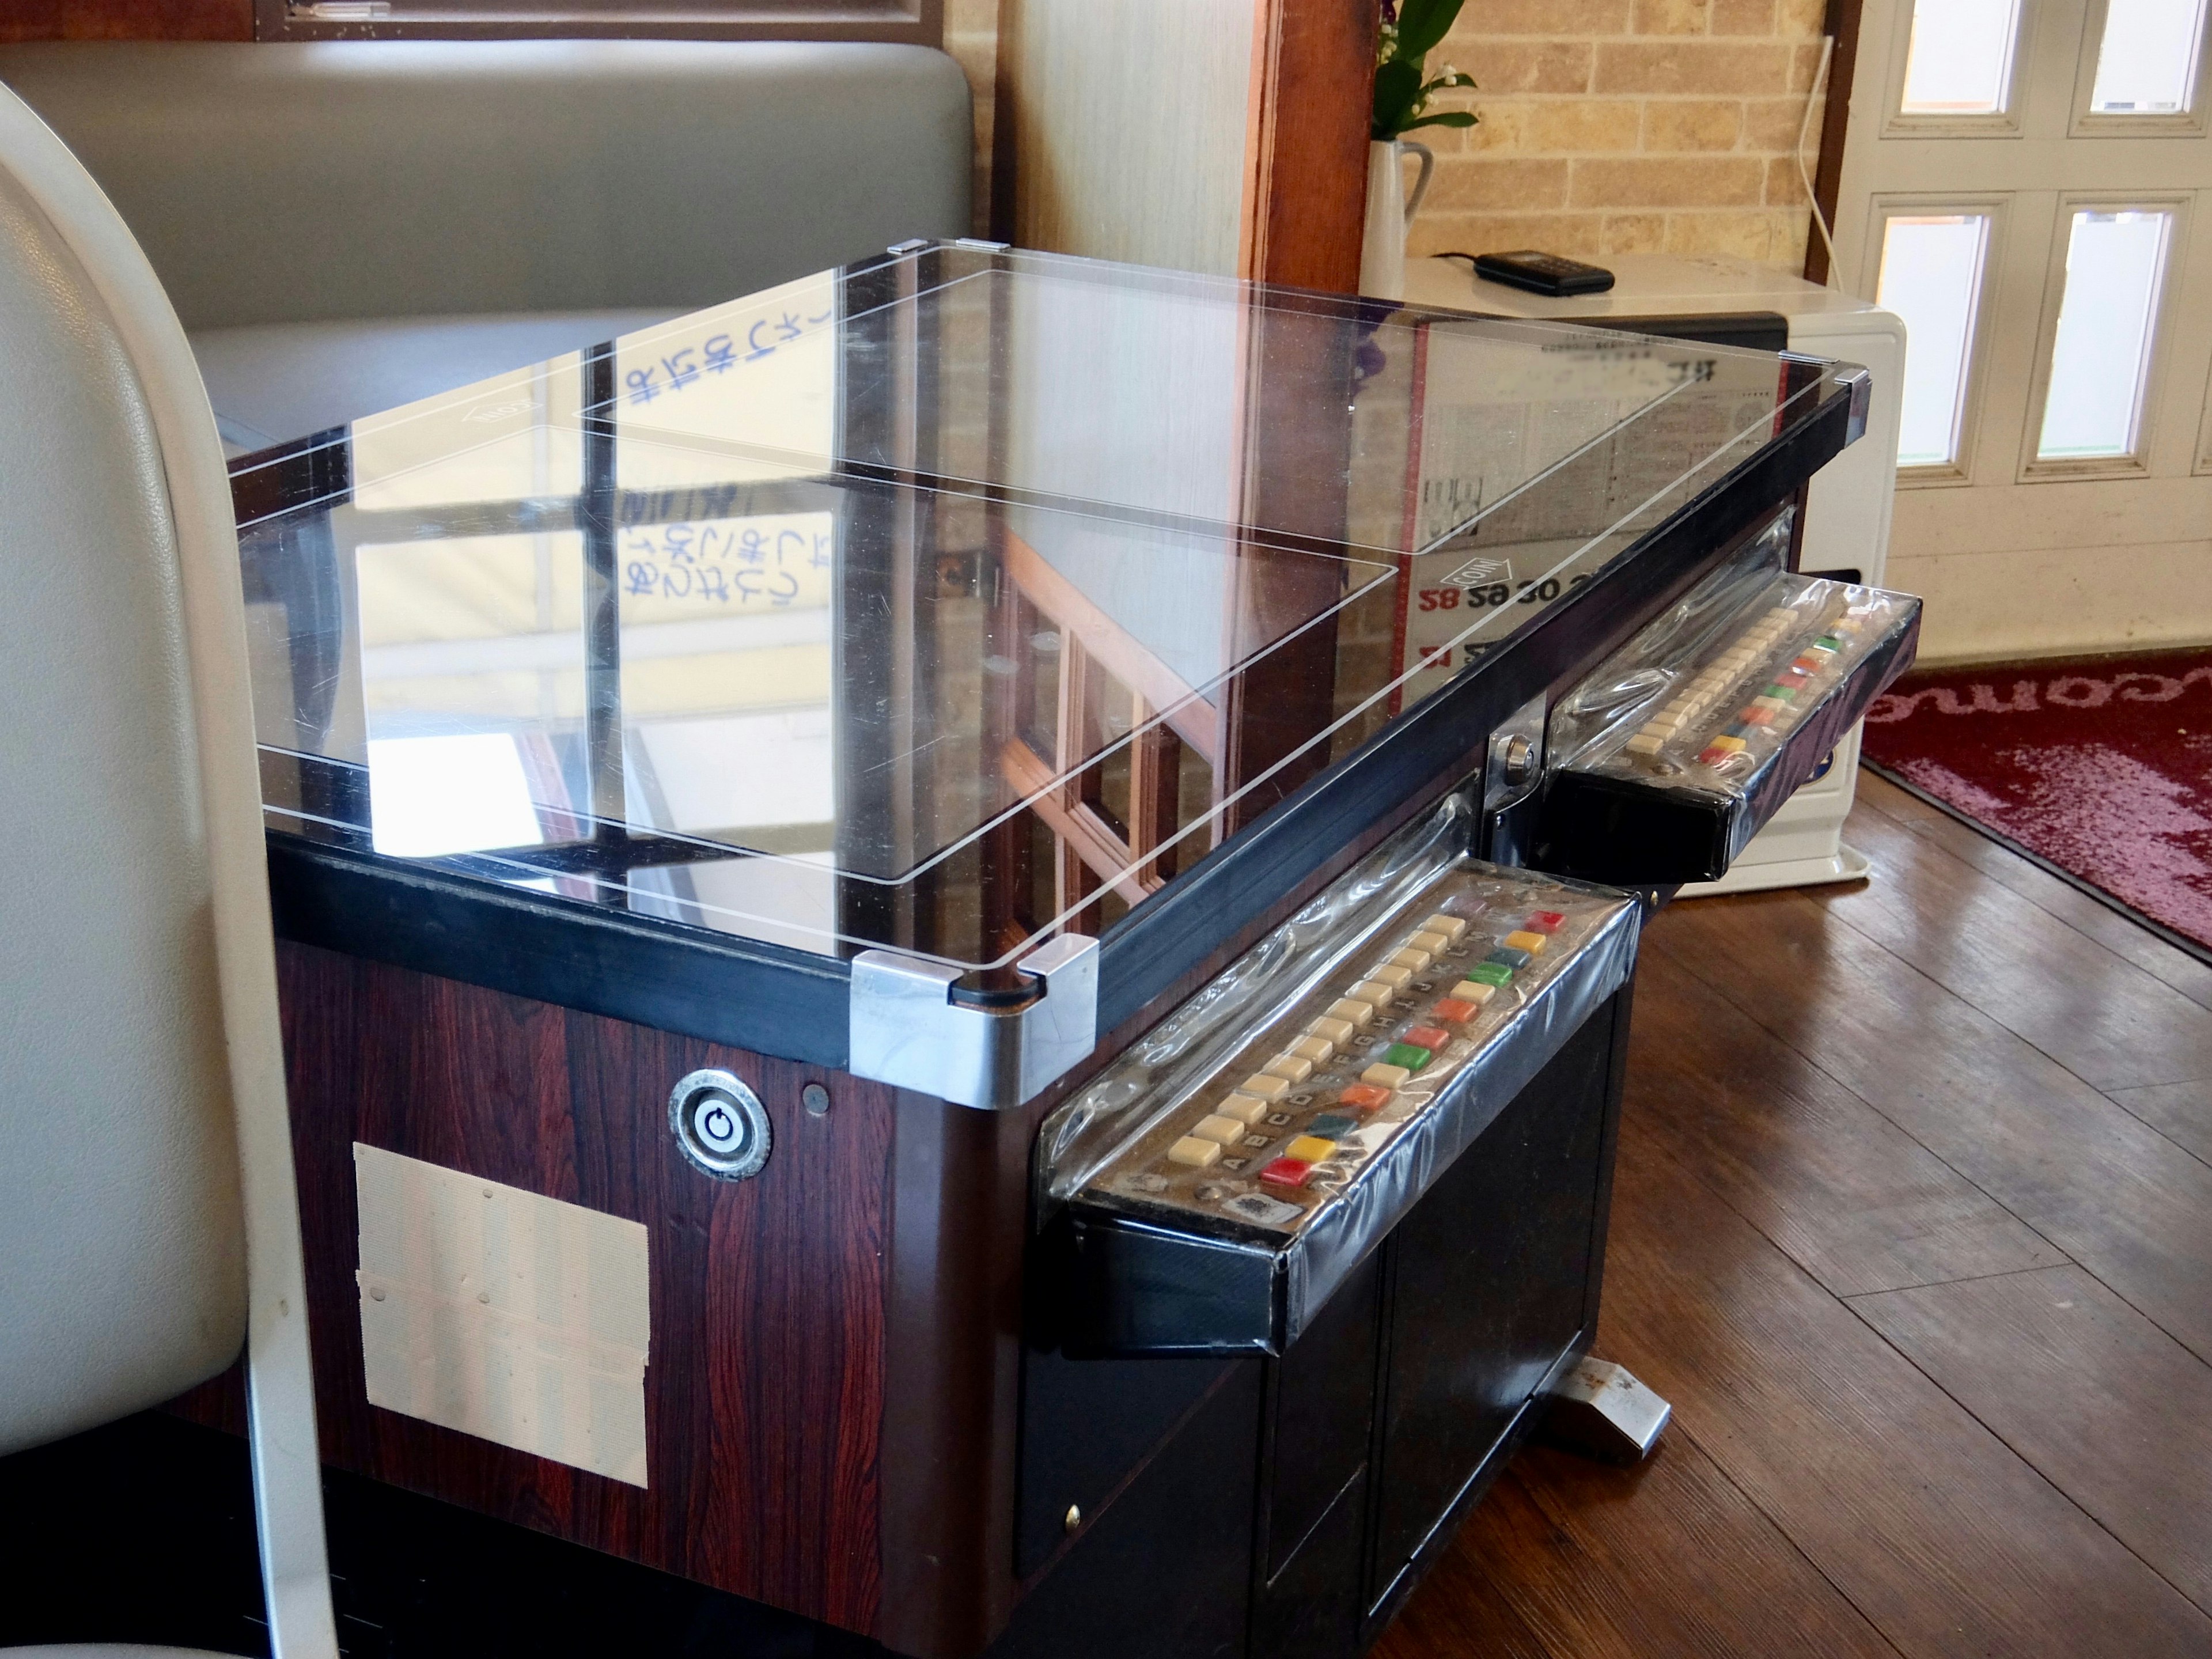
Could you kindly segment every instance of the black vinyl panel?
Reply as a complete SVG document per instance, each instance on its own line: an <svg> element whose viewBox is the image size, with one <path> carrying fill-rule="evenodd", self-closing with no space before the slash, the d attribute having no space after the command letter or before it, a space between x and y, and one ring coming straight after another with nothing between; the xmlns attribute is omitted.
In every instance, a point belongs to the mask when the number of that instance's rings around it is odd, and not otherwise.
<svg viewBox="0 0 2212 1659"><path fill-rule="evenodd" d="M1586 1024L1432 1189L1394 1234L1371 1596L1387 1592L1565 1353L1582 1337L1587 1292L1599 1243L1593 1238L1612 1069L1614 1020L1602 1013Z"/></svg>

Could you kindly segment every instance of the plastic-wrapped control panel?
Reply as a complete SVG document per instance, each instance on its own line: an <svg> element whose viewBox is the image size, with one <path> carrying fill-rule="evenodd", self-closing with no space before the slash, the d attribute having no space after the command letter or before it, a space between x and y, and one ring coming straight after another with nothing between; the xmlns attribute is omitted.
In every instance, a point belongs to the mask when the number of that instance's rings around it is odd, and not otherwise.
<svg viewBox="0 0 2212 1659"><path fill-rule="evenodd" d="M1723 568L1649 627L1554 707L1547 745L1550 762L1534 863L1562 874L1627 886L1665 886L1719 878L1791 793L1812 778L1869 705L1914 660L1921 602L1911 596L1785 573L1774 562L1756 559Z"/></svg>
<svg viewBox="0 0 2212 1659"><path fill-rule="evenodd" d="M1363 1258L1632 971L1640 913L1624 896L1485 864L1462 851L1472 814L1455 801L1435 820L1354 871L1163 1023L1048 1122L1041 1144L1045 1204L1070 1265L1063 1339L1092 1352L1283 1350Z"/></svg>

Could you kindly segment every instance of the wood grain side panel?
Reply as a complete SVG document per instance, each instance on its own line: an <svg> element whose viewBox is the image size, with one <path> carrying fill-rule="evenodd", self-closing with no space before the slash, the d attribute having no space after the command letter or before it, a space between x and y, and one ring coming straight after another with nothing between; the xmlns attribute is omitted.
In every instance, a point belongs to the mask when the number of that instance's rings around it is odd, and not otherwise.
<svg viewBox="0 0 2212 1659"><path fill-rule="evenodd" d="M0 8L0 43L55 40L170 40L250 41L253 37L253 0L10 0Z"/></svg>
<svg viewBox="0 0 2212 1659"><path fill-rule="evenodd" d="M309 1280L325 1462L840 1626L872 1630L878 1601L878 1494L892 1097L882 1087L811 1068L288 943L279 959ZM642 1222L649 1232L653 1342L646 1381L650 1486L640 1490L367 1404L354 1278L358 1230L350 1148L354 1139ZM677 1078L708 1065L728 1068L754 1086L770 1114L775 1148L763 1175L744 1183L714 1181L684 1162L666 1127L666 1095ZM799 1105L807 1081L830 1088L832 1109L815 1119Z"/></svg>

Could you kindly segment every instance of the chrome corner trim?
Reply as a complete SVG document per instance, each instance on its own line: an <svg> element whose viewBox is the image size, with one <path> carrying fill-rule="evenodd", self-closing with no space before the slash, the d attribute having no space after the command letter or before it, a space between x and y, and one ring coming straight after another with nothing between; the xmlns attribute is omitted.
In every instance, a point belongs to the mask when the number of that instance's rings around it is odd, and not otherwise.
<svg viewBox="0 0 2212 1659"><path fill-rule="evenodd" d="M1044 981L1042 994L1020 1008L997 1011L957 1004L950 996L961 969L883 950L868 950L853 958L848 1006L850 1072L857 1075L982 1109L1008 1109L1024 1104L1090 1054L1097 1042L1098 954L1096 939L1066 934L1039 948L1018 965Z"/></svg>
<svg viewBox="0 0 2212 1659"><path fill-rule="evenodd" d="M1849 387L1850 398L1845 439L1846 446L1864 437L1869 424L1872 392L1872 376L1869 370L1863 367L1847 366L1838 377Z"/></svg>

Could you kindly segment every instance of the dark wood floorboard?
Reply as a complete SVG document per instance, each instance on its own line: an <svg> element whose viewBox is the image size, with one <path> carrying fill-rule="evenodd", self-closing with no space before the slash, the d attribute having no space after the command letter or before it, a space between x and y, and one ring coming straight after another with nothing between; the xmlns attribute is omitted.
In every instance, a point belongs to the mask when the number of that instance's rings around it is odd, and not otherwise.
<svg viewBox="0 0 2212 1659"><path fill-rule="evenodd" d="M2200 1607L2212 1611L2212 1371L2078 1267L2064 1267L1961 1283L1868 1295L1854 1301L1856 1310L1948 1393Z"/></svg>
<svg viewBox="0 0 2212 1659"><path fill-rule="evenodd" d="M1523 1453L1382 1641L1385 1659L1881 1652L1911 1655L2212 1655L2212 969L1907 794L1868 776L1849 837L1876 862L1870 886L1698 902L1664 912L1649 929L1639 985L1599 1352L1628 1364L1676 1406L1668 1442L1641 1471L1607 1470L1545 1450Z"/></svg>
<svg viewBox="0 0 2212 1659"><path fill-rule="evenodd" d="M1640 1121L1759 1231L1835 1295L1845 1296L2059 1264L2065 1255L1905 1133L1692 975L1664 970L1647 973L1638 988L1638 1028L1634 1079Z"/></svg>
<svg viewBox="0 0 2212 1659"><path fill-rule="evenodd" d="M2118 1104L2207 1162L2212 1164L2212 1084L2194 1083L2106 1091Z"/></svg>
<svg viewBox="0 0 2212 1659"><path fill-rule="evenodd" d="M2028 1042L1850 925L1833 906L1795 895L1704 900L1669 913L1650 931L1649 953L1691 971L1859 1097L2202 1357L2212 1356L2212 1167L2141 1121Z"/></svg>
<svg viewBox="0 0 2212 1659"><path fill-rule="evenodd" d="M1735 1487L1687 1431L1677 1428L1644 1468L1625 1473L1541 1447L1524 1451L1471 1516L1459 1540L1373 1650L1374 1659L1458 1659L1471 1653L1531 1659L1571 1653L1578 1659L1643 1659L1654 1655L1778 1655L1795 1652L1894 1659L1896 1650ZM1488 1570L1495 1561L1511 1561L1510 1574Z"/></svg>
<svg viewBox="0 0 2212 1659"><path fill-rule="evenodd" d="M1874 774L1863 770L1859 775L1853 836L1864 837L1869 816L1885 817L1955 856L1999 885L2029 900L2099 944L2208 1008L2212 1008L2212 965L2179 951L2106 905L2008 850L1972 828Z"/></svg>
<svg viewBox="0 0 2212 1659"><path fill-rule="evenodd" d="M1876 861L1876 878L1822 892L1815 900L1850 925L2097 1088L2134 1087L2212 1079L2212 1012L2009 888L1973 878L1973 866L1875 811L1867 811L1853 823L1853 844Z"/></svg>
<svg viewBox="0 0 2212 1659"><path fill-rule="evenodd" d="M1628 1224L1613 1252L1599 1344L1674 1404L1686 1428L1805 1556L1905 1655L1956 1654L1960 1631L1979 1632L1978 1650L2024 1656L2203 1655L2212 1650L2212 1623L1860 1320L1757 1234L1682 1165L1628 1127L1623 1139L1644 1141L1617 1178L1615 1210Z"/></svg>

